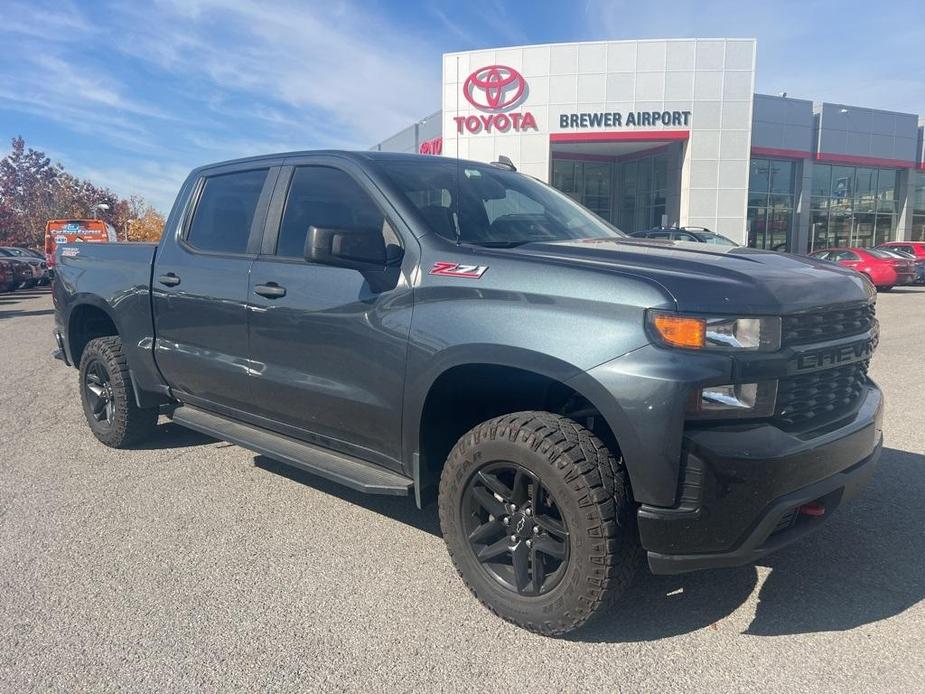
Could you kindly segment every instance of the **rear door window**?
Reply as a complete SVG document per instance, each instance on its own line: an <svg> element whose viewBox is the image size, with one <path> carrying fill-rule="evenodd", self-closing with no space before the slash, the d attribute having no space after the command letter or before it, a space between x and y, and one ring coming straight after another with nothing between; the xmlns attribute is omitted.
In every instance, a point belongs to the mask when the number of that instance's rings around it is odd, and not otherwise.
<svg viewBox="0 0 925 694"><path fill-rule="evenodd" d="M268 173L267 168L210 176L206 179L186 237L186 242L195 249L208 252L230 254L246 254L257 205Z"/></svg>

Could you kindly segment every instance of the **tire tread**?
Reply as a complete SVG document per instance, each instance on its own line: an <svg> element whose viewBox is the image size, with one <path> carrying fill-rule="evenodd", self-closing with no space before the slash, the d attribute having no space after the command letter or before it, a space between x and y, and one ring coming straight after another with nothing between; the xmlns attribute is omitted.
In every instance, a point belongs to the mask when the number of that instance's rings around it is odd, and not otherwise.
<svg viewBox="0 0 925 694"><path fill-rule="evenodd" d="M110 374L110 379L115 395L115 420L111 429L105 433L90 427L94 434L105 445L116 448L124 448L144 439L152 433L157 423L158 413L156 408L141 408L137 405L131 378L121 339L117 335L92 339L86 346L81 357L81 365L80 372L82 377L86 363L95 357L105 362Z"/></svg>
<svg viewBox="0 0 925 694"><path fill-rule="evenodd" d="M557 636L573 631L607 610L628 587L637 568L640 554L635 528L632 522L631 504L625 468L601 440L581 424L564 416L544 411L523 411L496 417L477 426L462 437L449 456L447 467L451 468L461 463L465 451L482 441L501 438L524 444L543 456L576 493L584 516L590 523L587 536L601 541L594 543L590 561L599 568L583 587L576 607L554 622L517 624L533 631L546 635ZM495 609L461 571L460 563L448 542L452 562L469 590L491 611L506 620L513 621ZM444 529L450 527L447 504L440 504L441 523ZM441 496L443 496L448 475L441 479Z"/></svg>

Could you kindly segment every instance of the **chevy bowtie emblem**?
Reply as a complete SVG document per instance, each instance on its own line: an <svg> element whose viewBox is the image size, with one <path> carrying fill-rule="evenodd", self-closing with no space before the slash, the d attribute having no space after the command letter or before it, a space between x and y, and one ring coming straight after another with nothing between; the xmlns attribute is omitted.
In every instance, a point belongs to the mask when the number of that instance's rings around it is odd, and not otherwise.
<svg viewBox="0 0 925 694"><path fill-rule="evenodd" d="M473 265L464 265L452 262L443 261L439 261L434 263L433 267L429 274L434 275L474 279L480 279L487 270L489 266Z"/></svg>

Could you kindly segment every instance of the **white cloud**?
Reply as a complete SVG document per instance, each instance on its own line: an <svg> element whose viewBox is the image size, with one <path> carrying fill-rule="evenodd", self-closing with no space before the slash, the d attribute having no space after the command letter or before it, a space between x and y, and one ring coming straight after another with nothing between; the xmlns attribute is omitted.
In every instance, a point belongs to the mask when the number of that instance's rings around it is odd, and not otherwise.
<svg viewBox="0 0 925 694"><path fill-rule="evenodd" d="M118 49L168 70L181 70L185 75L196 74L206 78L207 84L252 95L257 102L275 102L301 115L306 130L340 131L341 138L365 147L427 113L439 99L439 51L427 45L426 37L410 34L408 30L361 8L340 1L323 4L268 4L246 0L159 3L156 15L140 8L121 9L126 23L145 27L144 33L133 33L115 44ZM314 119L326 121L324 129L310 122Z"/></svg>
<svg viewBox="0 0 925 694"><path fill-rule="evenodd" d="M161 209L168 208L184 175L196 164L266 152L319 148L364 149L433 110L439 99L439 51L428 39L374 13L339 0L311 5L294 2L271 5L249 0L158 1L150 5L119 3L90 12L67 2L12 2L4 6L0 35L0 110L55 124L58 128L81 136L69 145L54 144L71 155L60 158L70 171L124 195L140 193Z"/></svg>

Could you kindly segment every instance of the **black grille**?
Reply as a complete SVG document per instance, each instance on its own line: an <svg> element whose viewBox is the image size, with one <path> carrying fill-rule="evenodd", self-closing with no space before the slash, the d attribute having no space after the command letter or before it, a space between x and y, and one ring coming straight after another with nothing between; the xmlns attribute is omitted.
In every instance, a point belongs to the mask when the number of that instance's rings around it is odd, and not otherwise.
<svg viewBox="0 0 925 694"><path fill-rule="evenodd" d="M776 417L782 425L788 428L803 428L821 426L851 412L858 402L863 392L867 378L868 361L865 360L842 366L787 378L779 381L776 405Z"/></svg>
<svg viewBox="0 0 925 694"><path fill-rule="evenodd" d="M858 307L842 308L836 307L823 311L789 315L782 317L782 333L781 340L783 347L821 342L842 337L865 333L875 324L875 308L873 303Z"/></svg>

